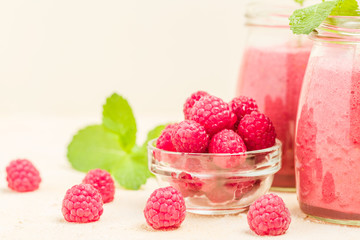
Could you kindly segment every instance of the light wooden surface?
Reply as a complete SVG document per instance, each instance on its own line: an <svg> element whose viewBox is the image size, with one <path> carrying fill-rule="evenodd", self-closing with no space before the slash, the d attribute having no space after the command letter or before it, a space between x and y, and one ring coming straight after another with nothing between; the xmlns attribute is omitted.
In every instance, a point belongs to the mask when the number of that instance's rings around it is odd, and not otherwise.
<svg viewBox="0 0 360 240"><path fill-rule="evenodd" d="M156 181L152 178L140 191L128 191L117 188L114 202L105 205L100 221L89 224L75 224L66 222L61 213L61 202L66 190L73 185L79 183L85 175L74 170L69 166L65 156L65 148L74 132L81 126L98 121L97 119L83 118L79 119L46 117L29 117L25 118L3 117L0 121L0 178L0 239L12 240L28 239L84 239L89 240L108 239L217 239L261 239L252 233L248 227L245 214L217 217L200 216L188 214L180 229L172 231L155 231L147 226L142 211L148 197L154 189L158 187ZM280 239L360 239L360 228L354 228L309 222L298 207L295 194L281 194L292 214L292 222L288 231L285 235L275 238ZM5 168L8 162L16 157L25 157L31 159L40 170L43 180L39 190L31 193L20 194L8 190L5 179ZM154 119L150 120L143 118L137 123L142 126L140 136L155 123Z"/></svg>

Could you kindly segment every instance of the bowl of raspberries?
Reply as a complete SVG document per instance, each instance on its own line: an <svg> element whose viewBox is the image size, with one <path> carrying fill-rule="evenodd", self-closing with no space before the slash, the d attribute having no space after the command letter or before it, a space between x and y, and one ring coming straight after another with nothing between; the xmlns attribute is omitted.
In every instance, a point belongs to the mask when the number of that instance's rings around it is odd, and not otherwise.
<svg viewBox="0 0 360 240"><path fill-rule="evenodd" d="M270 119L258 110L258 106L255 100L244 96L236 97L228 103L217 97L201 90L192 94L186 101L183 108L184 120L180 122L167 125L158 138L149 142L148 149L149 168L163 186L172 186L180 192L185 200L187 211L194 213L208 215L230 214L245 211L257 199L268 192L271 186L274 174L281 168L281 143L276 137L275 129Z"/></svg>

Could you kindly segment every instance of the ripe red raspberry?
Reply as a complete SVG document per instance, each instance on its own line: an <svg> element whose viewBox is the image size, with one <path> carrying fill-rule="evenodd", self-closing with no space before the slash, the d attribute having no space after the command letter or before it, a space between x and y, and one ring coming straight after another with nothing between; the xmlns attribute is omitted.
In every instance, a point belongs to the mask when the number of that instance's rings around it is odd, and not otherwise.
<svg viewBox="0 0 360 240"><path fill-rule="evenodd" d="M223 204L226 202L232 201L234 198L235 189L229 188L225 188L224 186L224 182L222 179L218 179L214 178L215 179L210 179L206 180L204 185L202 189L205 194L205 195L211 203L212 204Z"/></svg>
<svg viewBox="0 0 360 240"><path fill-rule="evenodd" d="M183 172L182 172L177 176L175 172L171 174L172 178L172 183L173 187L180 191L182 195L184 198L188 197L192 197L192 196L201 194L201 189L204 183L197 177L194 177L187 173Z"/></svg>
<svg viewBox="0 0 360 240"><path fill-rule="evenodd" d="M14 160L10 162L10 164L6 167L8 187L16 191L21 192L26 192L33 191L39 188L39 186L41 179L39 172L29 160L23 159L17 159L19 160Z"/></svg>
<svg viewBox="0 0 360 240"><path fill-rule="evenodd" d="M228 181L224 185L226 190L227 189L232 189L235 193L235 198L236 200L240 200L242 197L256 187L254 186L257 185L258 182L259 184L259 180L255 180L250 178L244 177L230 177Z"/></svg>
<svg viewBox="0 0 360 240"><path fill-rule="evenodd" d="M177 125L175 122L174 124L170 124L164 129L159 137L156 142L156 147L163 150L170 151L176 151L174 145L173 147L172 138L173 132Z"/></svg>
<svg viewBox="0 0 360 240"><path fill-rule="evenodd" d="M175 228L179 227L185 218L185 214L186 210L185 202L183 197L179 191L172 187L167 187L163 188L160 188L154 191L149 198L146 204L144 211L144 215L146 220L149 225L155 229L164 229Z"/></svg>
<svg viewBox="0 0 360 240"><path fill-rule="evenodd" d="M205 152L208 146L209 138L206 132L204 127L194 121L188 120L180 122L174 130L172 138L172 142L177 152L201 153Z"/></svg>
<svg viewBox="0 0 360 240"><path fill-rule="evenodd" d="M114 181L110 174L107 171L99 169L95 169L89 171L83 180L82 183L91 185L96 189L98 190L102 197L103 203L107 203L113 201L115 192L115 186Z"/></svg>
<svg viewBox="0 0 360 240"><path fill-rule="evenodd" d="M191 111L190 119L195 121L204 126L208 134L212 135L222 130L223 129L231 127L234 120L234 116L232 116L232 112L229 105L219 98L214 96L204 96L195 103Z"/></svg>
<svg viewBox="0 0 360 240"><path fill-rule="evenodd" d="M66 221L70 222L85 223L98 221L103 212L103 203L101 195L98 190L89 184L78 184L80 185L75 185L67 191L63 200L62 207L62 212L64 217Z"/></svg>
<svg viewBox="0 0 360 240"><path fill-rule="evenodd" d="M258 199L250 206L249 211L247 215L247 219L251 230L255 232L258 235L268 235L275 236L284 234L287 230L289 226L291 221L290 212L281 198L275 194L268 194L263 196Z"/></svg>
<svg viewBox="0 0 360 240"><path fill-rule="evenodd" d="M235 98L229 103L232 110L236 115L239 121L247 114L249 114L254 111L258 111L258 106L255 100L249 97L244 96L240 96Z"/></svg>
<svg viewBox="0 0 360 240"><path fill-rule="evenodd" d="M258 150L270 147L274 145L275 143L276 134L275 129L271 121L268 117L261 113L257 112L253 112L244 116L240 122L238 128L238 133L242 138L246 146L248 151Z"/></svg>
<svg viewBox="0 0 360 240"><path fill-rule="evenodd" d="M238 124L239 120L238 122L238 118L234 112L231 112L231 120L228 127L227 128L227 129L231 129L236 131Z"/></svg>
<svg viewBox="0 0 360 240"><path fill-rule="evenodd" d="M239 135L232 130L226 129L223 130L215 134L211 139L209 145L209 153L237 153L246 152L246 147L243 140L242 139Z"/></svg>
<svg viewBox="0 0 360 240"><path fill-rule="evenodd" d="M201 98L204 96L208 96L209 94L206 92L202 91L198 91L194 93L188 98L187 98L185 103L184 104L183 109L185 120L189 120L190 119L191 111L192 108L195 103L196 102Z"/></svg>

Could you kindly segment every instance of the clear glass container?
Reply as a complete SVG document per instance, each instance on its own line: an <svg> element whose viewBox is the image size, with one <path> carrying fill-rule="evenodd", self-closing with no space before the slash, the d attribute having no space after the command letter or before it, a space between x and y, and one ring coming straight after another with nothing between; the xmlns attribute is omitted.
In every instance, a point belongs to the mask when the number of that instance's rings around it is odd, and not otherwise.
<svg viewBox="0 0 360 240"><path fill-rule="evenodd" d="M237 213L247 210L250 204L260 197L268 192L271 186L274 174L281 168L281 143L278 139L275 145L269 148L255 151L249 151L244 153L228 154L198 153L188 153L172 152L159 149L155 147L155 140L149 142L148 149L148 158L150 171L155 174L161 186L172 186L181 192L186 202L187 211L198 214L207 215L217 215ZM222 163L227 161L231 161L232 169Z"/></svg>
<svg viewBox="0 0 360 240"><path fill-rule="evenodd" d="M299 95L303 78L306 68L312 45L311 41L305 36L296 36L290 31L288 18L295 9L301 6L292 0L264 1L254 1L247 6L246 13L246 18L247 38L238 81L237 91L237 95L244 95L254 98L258 104L259 110L265 113L272 121L275 127L278 137L282 143L283 147L282 169L275 175L273 185L273 190L295 191L294 148L294 144L295 126Z"/></svg>
<svg viewBox="0 0 360 240"><path fill-rule="evenodd" d="M305 77L300 99L297 123L295 156L298 200L303 212L321 220L333 223L353 225L360 225L360 17L330 17L311 34L314 44Z"/></svg>

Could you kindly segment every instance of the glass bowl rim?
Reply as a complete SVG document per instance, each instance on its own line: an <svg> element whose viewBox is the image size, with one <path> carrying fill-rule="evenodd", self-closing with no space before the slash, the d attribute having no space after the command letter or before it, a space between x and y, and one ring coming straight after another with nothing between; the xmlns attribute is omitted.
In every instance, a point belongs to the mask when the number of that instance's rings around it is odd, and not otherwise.
<svg viewBox="0 0 360 240"><path fill-rule="evenodd" d="M275 144L272 146L268 148L258 150L248 151L240 153L197 153L179 152L169 151L161 149L158 148L154 146L155 141L156 143L157 138L150 140L147 145L148 149L152 151L156 150L170 155L176 155L197 156L241 156L254 155L266 153L269 153L276 150L281 150L282 144L280 140L276 138L275 140Z"/></svg>

